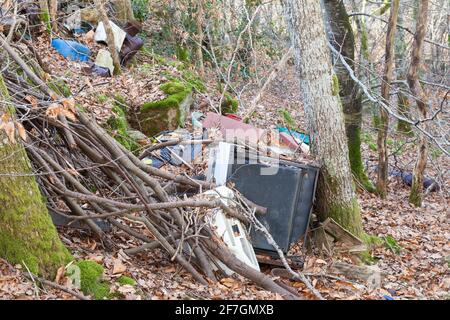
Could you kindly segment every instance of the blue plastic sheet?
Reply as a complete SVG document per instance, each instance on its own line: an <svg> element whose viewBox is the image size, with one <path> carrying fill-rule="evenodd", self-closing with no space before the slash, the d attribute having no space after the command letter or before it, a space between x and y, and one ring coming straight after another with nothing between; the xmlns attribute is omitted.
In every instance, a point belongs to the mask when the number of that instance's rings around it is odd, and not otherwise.
<svg viewBox="0 0 450 320"><path fill-rule="evenodd" d="M89 48L82 44L75 41L70 40L56 39L52 39L52 47L65 58L69 60L76 61L80 61L85 62L89 60L90 52Z"/></svg>
<svg viewBox="0 0 450 320"><path fill-rule="evenodd" d="M293 136L296 140L302 141L304 143L308 145L310 144L310 138L308 135L292 130L287 129L289 128L283 127L277 127L277 129L281 134L281 132L286 133Z"/></svg>

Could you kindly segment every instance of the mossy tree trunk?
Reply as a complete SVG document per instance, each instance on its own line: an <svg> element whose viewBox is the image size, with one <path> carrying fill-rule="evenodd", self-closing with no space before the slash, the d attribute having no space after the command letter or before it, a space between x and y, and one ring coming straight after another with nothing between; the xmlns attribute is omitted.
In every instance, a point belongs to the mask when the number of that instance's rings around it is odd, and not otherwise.
<svg viewBox="0 0 450 320"><path fill-rule="evenodd" d="M422 61L422 50L427 27L428 5L428 0L420 0L419 4L418 15L411 56L411 61L409 71L408 69L407 81L411 91L414 96L419 114L420 119L426 119L428 106L426 104L427 98L425 95L420 83L418 74ZM418 146L418 156L413 173L413 178L409 201L416 206L421 206L423 194L423 185L424 173L426 165L428 148L427 137L422 134Z"/></svg>
<svg viewBox="0 0 450 320"><path fill-rule="evenodd" d="M0 256L14 264L24 264L31 272L48 277L53 277L59 267L68 263L72 258L70 254L59 239L56 229L51 220L37 184L32 174L30 163L24 148L17 137L14 143L8 138L5 130L0 130ZM9 118L8 123L13 123L14 117L14 110L7 104L8 94L0 73L0 116L7 114L4 119Z"/></svg>
<svg viewBox="0 0 450 320"><path fill-rule="evenodd" d="M365 172L362 160L361 151L361 141L360 137L362 117L362 99L360 91L357 85L350 76L349 72L338 57L334 57L334 70L338 79L339 90L345 118L345 126L348 143L349 155L351 169L354 176L359 185L369 191L374 191L374 187L368 178ZM323 0L326 17L326 24L330 42L345 58L347 63L354 69L355 65L355 42L352 28L343 2L339 0Z"/></svg>
<svg viewBox="0 0 450 320"><path fill-rule="evenodd" d="M51 32L52 25L51 24L51 19L49 5L47 0L39 0L40 12L41 10L40 14L42 22L45 24L49 33Z"/></svg>
<svg viewBox="0 0 450 320"><path fill-rule="evenodd" d="M321 219L329 217L333 218L345 228L357 236L361 236L363 232L359 206L356 198L349 160L343 113L339 95L333 88L333 84L335 77L331 63L331 57L328 45L321 8L320 1L304 0L283 0L282 2L293 48L295 62L300 81L300 89L312 140L312 153L322 164L316 198L316 208Z"/></svg>
<svg viewBox="0 0 450 320"><path fill-rule="evenodd" d="M381 87L381 95L384 103L389 105L390 97L390 85L392 80L394 65L394 42L397 25L397 21L399 6L399 0L393 0L392 3L387 31L385 49L385 64ZM387 194L388 170L388 159L387 140L389 120L389 115L387 111L380 107L380 116L377 131L378 162L377 181L377 191L381 198L385 198Z"/></svg>
<svg viewBox="0 0 450 320"><path fill-rule="evenodd" d="M407 47L405 39L406 32L400 28L397 30L397 34L395 44L395 61L397 72L397 80L406 80L406 65L405 60ZM410 106L408 97L405 93L406 86L402 86L398 91L397 96L398 100L397 105L397 110L399 114L409 119L410 110ZM400 133L408 134L412 133L411 127L409 123L399 119L397 122L397 131ZM403 24L403 14L405 14L406 9L400 7L398 17L398 24L401 25Z"/></svg>

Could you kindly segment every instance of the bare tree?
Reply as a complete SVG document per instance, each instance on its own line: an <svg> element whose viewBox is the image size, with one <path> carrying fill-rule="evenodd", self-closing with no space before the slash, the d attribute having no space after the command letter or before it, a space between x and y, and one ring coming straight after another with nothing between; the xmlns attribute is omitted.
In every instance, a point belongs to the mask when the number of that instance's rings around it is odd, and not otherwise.
<svg viewBox="0 0 450 320"><path fill-rule="evenodd" d="M365 173L361 153L361 140L360 136L362 117L362 102L360 90L353 80L350 76L348 71L339 58L335 57L334 62L334 68L338 81L335 81L335 87L339 86L339 93L343 107L345 118L345 127L347 136L351 169L356 181L364 188L369 191L374 191L375 189ZM327 26L330 42L344 57L349 66L354 69L355 65L354 61L355 57L355 44L354 35L344 3L340 0L323 0L326 17Z"/></svg>
<svg viewBox="0 0 450 320"><path fill-rule="evenodd" d="M132 5L130 0L114 0L111 2L113 2L115 9L116 12L115 17L120 21L124 23L130 20L134 20L134 16L132 8Z"/></svg>
<svg viewBox="0 0 450 320"><path fill-rule="evenodd" d="M417 19L416 28L411 55L411 61L407 76L407 81L410 89L415 98L417 108L419 112L419 116L424 120L427 116L427 112L426 97L418 77L418 72L422 62L422 52L424 40L426 34L428 10L428 0L420 0ZM422 201L423 181L423 177L427 159L427 137L421 136L418 148L418 156L413 173L413 180L410 194L409 201L416 206L421 206Z"/></svg>
<svg viewBox="0 0 450 320"><path fill-rule="evenodd" d="M312 152L318 159L322 165L316 204L316 208L321 218L331 217L336 220L355 235L363 234L359 204L356 198L349 161L347 141L345 133L344 118L340 101L339 93L332 89L335 77L331 63L331 58L322 15L320 2L309 0L284 0L282 1L292 43L296 67L300 78L300 89L312 140Z"/></svg>
<svg viewBox="0 0 450 320"><path fill-rule="evenodd" d="M205 70L204 69L203 52L202 45L204 37L203 26L204 13L203 6L203 2L202 0L198 0L197 2L196 19L196 32L197 40L196 51L197 65L200 75L204 75Z"/></svg>
<svg viewBox="0 0 450 320"><path fill-rule="evenodd" d="M386 37L385 54L385 63L383 76L383 80L381 86L381 94L383 101L387 104L389 104L390 96L390 85L393 77L394 61L394 43L399 6L399 0L393 0L391 6L388 28ZM389 122L389 113L384 109L380 107L380 117L378 125L378 134L377 138L378 154L377 188L378 193L382 198L386 198L387 190L388 166L388 155L386 142L387 138Z"/></svg>

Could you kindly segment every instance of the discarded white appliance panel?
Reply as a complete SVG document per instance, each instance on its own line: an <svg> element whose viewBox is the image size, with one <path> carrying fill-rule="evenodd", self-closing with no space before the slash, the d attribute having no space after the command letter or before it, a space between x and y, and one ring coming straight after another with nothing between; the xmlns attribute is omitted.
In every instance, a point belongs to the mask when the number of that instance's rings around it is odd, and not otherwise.
<svg viewBox="0 0 450 320"><path fill-rule="evenodd" d="M220 237L235 256L244 263L256 270L260 271L259 265L253 248L247 237L247 234L240 221L234 218L227 218L221 209L217 209L214 214L212 224L215 228L216 234ZM230 205L230 199L234 199L234 194L232 190L224 186L219 186L213 190L209 190L204 194L220 197L221 201L226 205ZM221 263L221 262L217 262L224 271L229 275L235 273Z"/></svg>
<svg viewBox="0 0 450 320"><path fill-rule="evenodd" d="M124 31L119 27L111 21L110 20L110 25L113 33L114 35L114 40L117 51L120 52L121 49L124 41L126 37L126 32ZM106 32L104 26L102 22L99 22L94 36L94 40L97 42L107 42L107 37Z"/></svg>

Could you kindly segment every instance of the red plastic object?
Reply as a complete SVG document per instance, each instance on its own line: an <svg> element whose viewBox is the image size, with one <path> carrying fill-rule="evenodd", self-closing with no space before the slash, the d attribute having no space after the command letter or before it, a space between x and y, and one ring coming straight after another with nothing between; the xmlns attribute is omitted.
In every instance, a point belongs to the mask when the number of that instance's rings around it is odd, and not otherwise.
<svg viewBox="0 0 450 320"><path fill-rule="evenodd" d="M209 112L206 116L202 123L204 128L219 128L224 138L228 139L232 139L236 137L244 141L246 140L252 143L258 143L259 140L262 140L263 135L265 134L265 130L257 128L252 126L225 116Z"/></svg>
<svg viewBox="0 0 450 320"><path fill-rule="evenodd" d="M242 121L242 118L234 114L224 114L225 116L231 119L239 121Z"/></svg>

